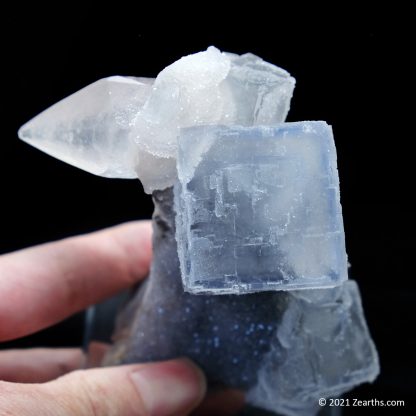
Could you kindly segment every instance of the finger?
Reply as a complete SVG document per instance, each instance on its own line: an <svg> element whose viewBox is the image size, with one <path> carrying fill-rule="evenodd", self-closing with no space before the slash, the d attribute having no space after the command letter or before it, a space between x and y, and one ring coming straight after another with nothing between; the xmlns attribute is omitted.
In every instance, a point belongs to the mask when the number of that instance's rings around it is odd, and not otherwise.
<svg viewBox="0 0 416 416"><path fill-rule="evenodd" d="M201 404L192 412L192 416L210 416L214 415L231 416L238 414L243 408L245 404L245 397L243 392L235 389L223 389L209 392Z"/></svg>
<svg viewBox="0 0 416 416"><path fill-rule="evenodd" d="M85 358L83 353L80 349L72 348L53 349L39 348L34 349L20 350L10 350L0 351L0 380L13 382L28 383L37 383L52 380L76 369L82 368L85 362Z"/></svg>
<svg viewBox="0 0 416 416"><path fill-rule="evenodd" d="M189 414L199 403L205 394L206 386L205 380L200 370L186 360L177 360L161 363L157 363L138 365L75 371L54 381L41 385L27 385L8 383L0 384L0 408L7 414L23 416L41 415L78 416L114 415L133 416L184 416Z"/></svg>
<svg viewBox="0 0 416 416"><path fill-rule="evenodd" d="M110 345L106 343L94 341L88 345L88 351L87 356L86 367L91 368L100 366L105 355L109 349Z"/></svg>
<svg viewBox="0 0 416 416"><path fill-rule="evenodd" d="M98 302L144 278L148 272L151 259L151 224L147 221L129 223L94 233L50 243L9 254L0 257L0 341L8 340L32 333L59 321L73 313L83 309L88 305Z"/></svg>

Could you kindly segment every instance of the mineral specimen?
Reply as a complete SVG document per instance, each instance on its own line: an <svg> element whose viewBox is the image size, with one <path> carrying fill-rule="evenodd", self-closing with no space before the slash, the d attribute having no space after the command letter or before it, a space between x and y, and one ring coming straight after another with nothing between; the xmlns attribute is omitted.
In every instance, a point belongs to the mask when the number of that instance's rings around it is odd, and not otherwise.
<svg viewBox="0 0 416 416"><path fill-rule="evenodd" d="M52 155L92 173L107 177L140 178L147 192L152 192L155 205L154 220L153 261L149 278L140 288L134 290L131 300L119 316L114 345L105 359L105 365L166 359L181 356L189 356L205 371L210 386L229 386L246 392L247 402L260 408L289 415L307 415L317 412L317 398L339 395L360 383L374 380L379 371L377 354L365 323L357 285L347 279L347 267L335 151L331 129L323 122L283 123L288 112L295 81L287 72L250 54L240 56L221 52L212 47L206 51L185 57L164 69L155 80L129 77L112 77L100 80L56 104L23 126L18 133L22 139Z"/></svg>
<svg viewBox="0 0 416 416"><path fill-rule="evenodd" d="M336 153L331 129L325 122L303 122L299 123L284 123L276 126L240 127L200 126L183 130L179 137L178 171L180 182L177 199L177 237L184 287L190 293L242 293L258 291L332 287L347 279L347 263L336 160Z"/></svg>

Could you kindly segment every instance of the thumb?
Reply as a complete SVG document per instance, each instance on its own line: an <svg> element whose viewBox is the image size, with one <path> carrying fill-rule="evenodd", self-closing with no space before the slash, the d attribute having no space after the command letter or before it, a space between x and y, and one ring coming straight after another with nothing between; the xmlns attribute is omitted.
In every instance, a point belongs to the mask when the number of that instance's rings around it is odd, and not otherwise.
<svg viewBox="0 0 416 416"><path fill-rule="evenodd" d="M68 416L72 415L83 416L179 416L188 415L200 402L205 394L206 388L205 378L200 370L188 360L174 360L164 362L74 371L51 382L43 384L28 384L0 383L0 415L7 414L23 416Z"/></svg>

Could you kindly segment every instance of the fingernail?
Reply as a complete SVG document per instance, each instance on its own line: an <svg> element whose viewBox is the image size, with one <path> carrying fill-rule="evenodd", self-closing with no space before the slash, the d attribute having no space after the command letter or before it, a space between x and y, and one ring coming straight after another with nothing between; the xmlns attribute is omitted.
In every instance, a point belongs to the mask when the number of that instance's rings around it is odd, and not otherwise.
<svg viewBox="0 0 416 416"><path fill-rule="evenodd" d="M197 406L205 394L206 388L206 384L205 379L202 373L197 367L187 360L176 360L160 363L146 364L131 373L131 378L139 393L146 411L149 416L168 416L180 414L185 414Z"/></svg>

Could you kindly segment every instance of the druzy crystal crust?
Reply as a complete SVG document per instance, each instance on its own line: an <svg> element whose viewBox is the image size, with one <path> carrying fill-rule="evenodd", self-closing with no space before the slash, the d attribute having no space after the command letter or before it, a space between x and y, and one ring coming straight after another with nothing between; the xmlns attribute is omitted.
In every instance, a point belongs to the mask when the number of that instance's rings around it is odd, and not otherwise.
<svg viewBox="0 0 416 416"><path fill-rule="evenodd" d="M291 291L267 291L242 295L197 295L185 292L182 285L175 237L175 212L173 208L173 189L154 192L154 260L149 277L119 317L114 337L115 343L106 358L107 365L165 360L181 356L189 357L203 369L211 386L226 386L245 391L248 403L261 408L289 415L313 415L319 410L318 398L336 396L366 381L373 381L379 372L378 357L365 322L358 287L354 281L349 280L334 288Z"/></svg>
<svg viewBox="0 0 416 416"><path fill-rule="evenodd" d="M96 175L114 178L138 178L156 203L153 218L153 260L149 278L132 292L131 300L118 316L113 345L104 360L105 365L161 360L185 356L195 361L205 372L210 387L225 386L245 391L248 404L285 415L312 415L319 410L318 399L342 394L360 383L374 380L379 372L378 356L366 324L356 282L347 279L347 264L334 139L330 126L321 121L285 123L296 81L288 72L251 54L235 55L210 47L205 51L184 57L163 69L155 79L116 76L99 80L52 106L21 127L18 137L49 154Z"/></svg>

